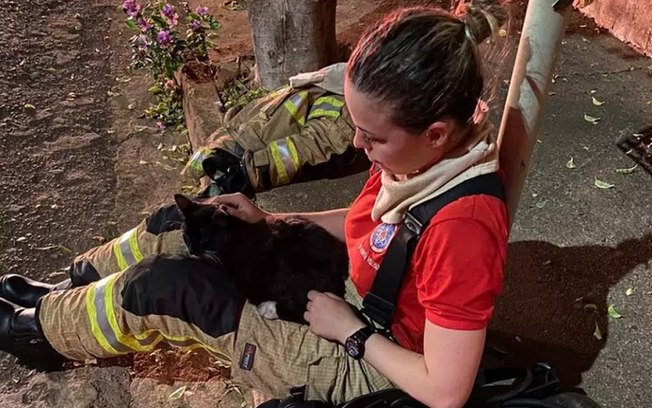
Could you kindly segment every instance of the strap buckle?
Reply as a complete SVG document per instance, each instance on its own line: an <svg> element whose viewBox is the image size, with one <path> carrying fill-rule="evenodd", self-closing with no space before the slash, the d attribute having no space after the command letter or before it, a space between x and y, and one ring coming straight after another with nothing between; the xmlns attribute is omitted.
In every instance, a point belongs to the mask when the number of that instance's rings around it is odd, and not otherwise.
<svg viewBox="0 0 652 408"><path fill-rule="evenodd" d="M416 235L420 235L423 224L421 221L414 216L412 214L409 210L406 214L404 221L403 221L405 225L412 233Z"/></svg>
<svg viewBox="0 0 652 408"><path fill-rule="evenodd" d="M364 298L361 312L374 323L385 329L387 329L395 310L395 305L392 303L371 292L369 292Z"/></svg>

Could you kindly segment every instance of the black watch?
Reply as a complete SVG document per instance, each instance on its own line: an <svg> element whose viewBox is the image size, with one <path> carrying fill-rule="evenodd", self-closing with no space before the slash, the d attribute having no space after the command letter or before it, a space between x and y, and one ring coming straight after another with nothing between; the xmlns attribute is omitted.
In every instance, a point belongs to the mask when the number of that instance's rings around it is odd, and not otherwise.
<svg viewBox="0 0 652 408"><path fill-rule="evenodd" d="M364 356L365 350L365 343L372 334L376 333L375 329L369 326L367 326L360 329L347 338L344 345L347 353L350 357L356 360L360 360Z"/></svg>

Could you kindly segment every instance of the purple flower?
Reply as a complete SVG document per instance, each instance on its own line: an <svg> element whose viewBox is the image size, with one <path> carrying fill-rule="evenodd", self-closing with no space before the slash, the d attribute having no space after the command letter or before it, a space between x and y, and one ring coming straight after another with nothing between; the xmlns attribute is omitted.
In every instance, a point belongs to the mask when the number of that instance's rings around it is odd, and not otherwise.
<svg viewBox="0 0 652 408"><path fill-rule="evenodd" d="M202 28L202 22L198 20L195 20L190 23L190 27L193 31L197 31Z"/></svg>
<svg viewBox="0 0 652 408"><path fill-rule="evenodd" d="M147 21L141 17L141 18L138 19L138 23L137 23L141 31L142 32L146 32L150 30L153 26Z"/></svg>
<svg viewBox="0 0 652 408"><path fill-rule="evenodd" d="M171 18L174 15L175 11L175 7L169 4L165 4L161 11L161 14L165 17Z"/></svg>
<svg viewBox="0 0 652 408"><path fill-rule="evenodd" d="M196 13L200 16L204 16L208 14L208 8L203 6L199 6L196 10Z"/></svg>
<svg viewBox="0 0 652 408"><path fill-rule="evenodd" d="M166 81L165 86L166 89L175 89L176 87L176 81L172 79L170 79Z"/></svg>
<svg viewBox="0 0 652 408"><path fill-rule="evenodd" d="M164 131L166 129L166 125L162 122L158 121L157 123L156 121L156 126L160 131Z"/></svg>
<svg viewBox="0 0 652 408"><path fill-rule="evenodd" d="M162 8L161 13L160 13L162 17L166 19L171 26L175 26L177 25L179 20L179 16L175 11L175 7L169 4L167 4Z"/></svg>
<svg viewBox="0 0 652 408"><path fill-rule="evenodd" d="M170 43L171 43L172 39L169 30L161 30L157 35L157 42L162 45L166 45Z"/></svg>
<svg viewBox="0 0 652 408"><path fill-rule="evenodd" d="M123 11L129 16L137 16L141 9L141 6L135 1L137 0L125 0L123 4Z"/></svg>

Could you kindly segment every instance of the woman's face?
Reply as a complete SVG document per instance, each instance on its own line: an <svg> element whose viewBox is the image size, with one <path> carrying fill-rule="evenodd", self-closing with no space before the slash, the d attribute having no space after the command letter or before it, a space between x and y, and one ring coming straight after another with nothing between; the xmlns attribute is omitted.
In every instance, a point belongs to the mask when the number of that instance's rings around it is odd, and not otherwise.
<svg viewBox="0 0 652 408"><path fill-rule="evenodd" d="M394 124L391 119L389 107L380 101L372 98L356 90L347 78L345 82L345 100L353 121L356 127L353 143L356 148L363 149L370 161L376 164L385 172L400 176L407 176L420 170L424 170L431 166L440 159L443 153L433 142L432 136L427 130L420 134L410 133Z"/></svg>

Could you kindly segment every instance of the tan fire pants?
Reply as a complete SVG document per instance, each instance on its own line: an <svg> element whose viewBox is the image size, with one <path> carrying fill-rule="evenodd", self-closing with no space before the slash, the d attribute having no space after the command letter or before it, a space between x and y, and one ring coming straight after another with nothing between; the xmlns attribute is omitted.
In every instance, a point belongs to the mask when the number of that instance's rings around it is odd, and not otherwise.
<svg viewBox="0 0 652 408"><path fill-rule="evenodd" d="M392 386L388 380L364 361L355 361L346 355L343 347L312 334L307 326L278 320L267 320L260 317L255 306L244 301L230 283L217 268L194 259L159 255L147 257L123 271L112 274L85 286L46 295L39 304L37 314L45 336L56 351L69 358L82 361L94 358L104 358L134 352L150 351L162 343L186 349L201 347L232 367L232 375L235 381L261 390L271 397L284 398L291 387L306 385L306 398L322 400L336 404L364 394ZM347 282L347 301L359 306L360 299L351 283Z"/></svg>

